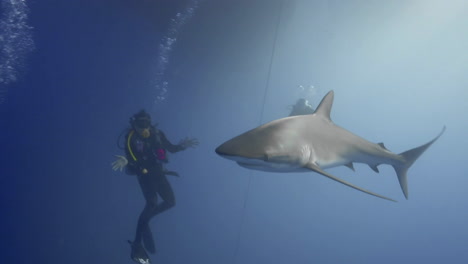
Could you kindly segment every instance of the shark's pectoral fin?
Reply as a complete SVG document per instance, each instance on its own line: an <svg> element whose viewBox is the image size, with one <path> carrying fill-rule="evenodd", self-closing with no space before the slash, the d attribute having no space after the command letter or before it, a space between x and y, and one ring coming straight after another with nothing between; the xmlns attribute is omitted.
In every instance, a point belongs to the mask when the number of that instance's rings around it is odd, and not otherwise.
<svg viewBox="0 0 468 264"><path fill-rule="evenodd" d="M336 177L322 170L318 165L312 163L308 163L305 167L311 170L329 178L336 181L355 189L368 194L384 199L391 201L396 202L396 201L390 198L374 193L354 185Z"/></svg>

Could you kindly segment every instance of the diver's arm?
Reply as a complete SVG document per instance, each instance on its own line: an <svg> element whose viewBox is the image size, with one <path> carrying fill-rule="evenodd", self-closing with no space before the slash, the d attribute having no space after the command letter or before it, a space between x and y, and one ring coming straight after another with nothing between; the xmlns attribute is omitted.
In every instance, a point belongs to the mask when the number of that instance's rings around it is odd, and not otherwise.
<svg viewBox="0 0 468 264"><path fill-rule="evenodd" d="M167 138L164 133L160 130L159 130L161 142L164 148L168 151L172 153L173 153L185 150L186 149L182 144L178 144L176 145L171 143Z"/></svg>

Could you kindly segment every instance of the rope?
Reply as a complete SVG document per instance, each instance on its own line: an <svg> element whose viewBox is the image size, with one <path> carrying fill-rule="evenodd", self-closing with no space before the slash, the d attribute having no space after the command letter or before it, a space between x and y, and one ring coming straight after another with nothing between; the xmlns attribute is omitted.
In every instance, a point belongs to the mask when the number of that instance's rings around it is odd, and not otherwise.
<svg viewBox="0 0 468 264"><path fill-rule="evenodd" d="M279 12L275 29L274 39L269 65L266 82L265 85L263 98L262 103L262 107L259 118L259 125L263 124L262 123L265 109L266 99L269 91L270 85L271 76L272 68L274 57L276 51L276 47L278 35L279 26L280 26L282 12L283 8L283 4L284 0L280 0ZM251 187L252 178L253 174L251 170L250 170L248 183L246 191L244 197L244 202L241 217L241 221L236 243L233 260L233 264L237 263L237 258L240 245L241 237L245 219L245 213L247 205Z"/></svg>
<svg viewBox="0 0 468 264"><path fill-rule="evenodd" d="M281 17L283 6L283 0L280 0L280 4L279 13L275 30L275 34L272 51L271 53L269 67L264 91L264 95L262 104L262 108L259 120L259 126L262 122L265 108L267 94L268 94L270 86L271 75L274 56L276 49L277 40L278 36L278 31L281 19Z"/></svg>

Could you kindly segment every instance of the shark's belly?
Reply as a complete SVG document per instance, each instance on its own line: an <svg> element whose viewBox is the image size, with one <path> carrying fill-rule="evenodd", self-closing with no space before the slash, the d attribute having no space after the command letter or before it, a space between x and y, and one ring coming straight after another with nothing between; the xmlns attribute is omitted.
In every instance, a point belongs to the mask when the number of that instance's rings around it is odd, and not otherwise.
<svg viewBox="0 0 468 264"><path fill-rule="evenodd" d="M310 172L310 170L303 167L297 166L293 166L289 164L257 164L249 163L237 162L239 166L249 169L254 170L269 172L285 173L298 172Z"/></svg>

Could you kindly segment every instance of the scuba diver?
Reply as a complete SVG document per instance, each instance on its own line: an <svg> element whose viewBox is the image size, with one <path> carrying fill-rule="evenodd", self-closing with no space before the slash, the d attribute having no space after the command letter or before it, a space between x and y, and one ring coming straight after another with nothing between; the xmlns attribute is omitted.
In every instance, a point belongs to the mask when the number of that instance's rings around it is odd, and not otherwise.
<svg viewBox="0 0 468 264"><path fill-rule="evenodd" d="M125 149L126 157L116 155L117 160L112 163L112 169L121 171L125 168L126 173L132 175L136 175L146 202L145 206L139 217L134 240L129 242L131 246L131 259L140 264L149 264L150 260L147 251L154 254L156 251L151 230L149 226L149 222L154 216L167 210L175 205L175 197L171 186L165 175L179 176L176 172L168 171L163 167L168 161L167 152L175 153L198 145L198 140L194 138L185 138L175 145L168 140L163 132L151 124L151 117L145 110L141 110L130 118L131 129L127 132L125 143ZM158 194L161 198L162 202L158 204Z"/></svg>
<svg viewBox="0 0 468 264"><path fill-rule="evenodd" d="M292 106L292 109L290 114L288 115L291 116L302 115L313 114L315 110L313 108L308 102L309 101L303 98L301 98L297 100L296 104Z"/></svg>

